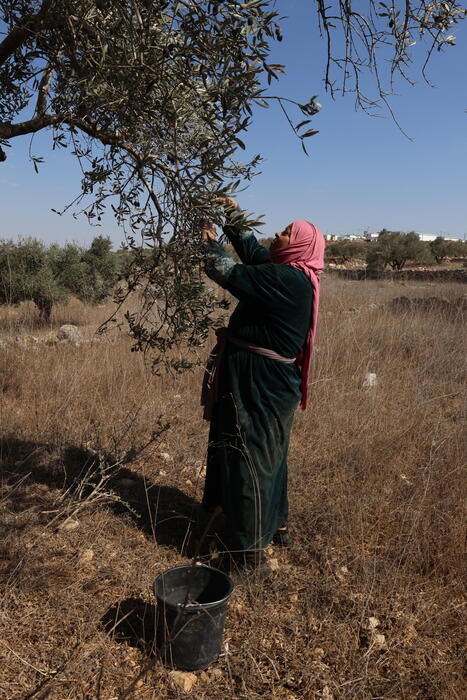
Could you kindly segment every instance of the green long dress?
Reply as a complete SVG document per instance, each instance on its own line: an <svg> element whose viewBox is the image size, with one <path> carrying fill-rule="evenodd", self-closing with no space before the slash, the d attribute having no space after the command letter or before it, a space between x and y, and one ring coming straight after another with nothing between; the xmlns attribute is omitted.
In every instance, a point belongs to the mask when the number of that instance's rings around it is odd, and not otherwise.
<svg viewBox="0 0 467 700"><path fill-rule="evenodd" d="M287 453L294 412L301 398L299 372L295 364L267 358L228 341L220 364L218 400L213 408L210 430L203 506L209 511L220 504L226 517L227 529L224 545L230 551L256 550L263 549L286 520L288 513L287 480ZM285 357L293 358L302 351L309 327L312 309L313 288L305 273L290 266L270 263L268 250L260 245L253 234L229 224L223 229L243 264L236 264L220 245L213 243L207 247L206 273L239 300L228 325L230 335L258 346L271 349Z"/></svg>

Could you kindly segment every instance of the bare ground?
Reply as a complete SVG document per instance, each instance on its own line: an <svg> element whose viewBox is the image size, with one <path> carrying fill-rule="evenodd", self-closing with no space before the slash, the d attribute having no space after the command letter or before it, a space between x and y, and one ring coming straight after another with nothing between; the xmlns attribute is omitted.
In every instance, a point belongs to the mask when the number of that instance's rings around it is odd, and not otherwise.
<svg viewBox="0 0 467 700"><path fill-rule="evenodd" d="M323 283L323 303L308 412L297 415L290 452L291 548L269 550L277 570L269 581L238 586L229 607L223 656L209 670L197 673L192 698L385 698L453 700L466 697L462 671L464 513L462 500L465 457L463 402L465 345L461 312L445 313L446 306L417 304L400 307L386 303L395 298L443 298L459 309L462 285L346 281L328 277ZM187 696L151 651L155 610L151 584L163 569L191 561L193 512L201 496L207 433L197 402L201 371L174 377L152 377L140 356L129 352L128 338L119 333L101 342L20 349L13 344L0 350L0 661L0 698L174 698ZM0 336L5 340L31 333L41 339L50 329L35 328L32 308L1 309ZM88 309L77 303L57 310L52 325L76 321L88 339L110 308ZM377 387L364 387L366 372L377 373Z"/></svg>

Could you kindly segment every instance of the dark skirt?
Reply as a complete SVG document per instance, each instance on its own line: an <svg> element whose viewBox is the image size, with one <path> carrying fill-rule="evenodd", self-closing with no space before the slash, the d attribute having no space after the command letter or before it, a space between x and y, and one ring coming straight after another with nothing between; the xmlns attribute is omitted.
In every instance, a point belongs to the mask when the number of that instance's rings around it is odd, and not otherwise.
<svg viewBox="0 0 467 700"><path fill-rule="evenodd" d="M203 506L208 510L221 505L226 518L225 548L234 551L263 549L271 540L277 529L286 521L288 514L287 475L287 454L294 413L300 399L300 378L296 365L289 365L228 345L221 364L219 398L213 409L210 430Z"/></svg>

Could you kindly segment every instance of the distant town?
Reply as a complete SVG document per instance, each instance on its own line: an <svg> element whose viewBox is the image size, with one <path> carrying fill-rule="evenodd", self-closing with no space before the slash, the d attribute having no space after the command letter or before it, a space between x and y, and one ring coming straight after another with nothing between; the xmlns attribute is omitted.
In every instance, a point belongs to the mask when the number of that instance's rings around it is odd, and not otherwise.
<svg viewBox="0 0 467 700"><path fill-rule="evenodd" d="M373 233L365 230L362 234L331 234L327 233L323 235L326 241L337 241L341 240L354 241L370 241L378 238L380 232ZM420 241L427 242L431 242L441 237L446 241L459 242L465 240L465 237L455 237L424 233L417 233Z"/></svg>

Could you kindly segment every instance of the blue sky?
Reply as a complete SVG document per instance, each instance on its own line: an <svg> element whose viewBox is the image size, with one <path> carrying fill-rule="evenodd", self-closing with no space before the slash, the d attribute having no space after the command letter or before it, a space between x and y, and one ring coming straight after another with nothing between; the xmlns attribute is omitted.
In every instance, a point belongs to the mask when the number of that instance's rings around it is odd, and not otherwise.
<svg viewBox="0 0 467 700"><path fill-rule="evenodd" d="M261 153L264 158L262 172L239 198L243 208L265 216L264 234L270 234L288 224L291 220L304 218L312 221L326 233L360 233L364 230L377 231L384 228L462 237L466 234L467 104L467 22L456 28L457 44L434 56L428 73L436 89L431 88L419 77L414 88L401 83L391 103L403 128L414 140L405 138L387 113L381 118L372 118L355 111L352 96L333 100L324 93L323 72L324 47L319 37L310 0L282 0L277 4L282 13L290 16L283 22L284 41L274 47L272 61L286 64L287 76L270 91L304 101L316 93L323 108L310 125L321 133L308 140L310 157L305 156L278 108L258 109L246 140L248 153ZM74 219L70 213L59 218L50 208L59 208L74 198L79 191L79 171L71 154L50 149L50 135L42 133L34 137L32 153L46 158L37 176L28 158L30 137L12 140L7 162L0 164L0 237L13 238L19 235L33 235L48 241L77 241L87 245L97 233L109 234L117 247L124 236L109 215L102 228L90 227L85 218Z"/></svg>

